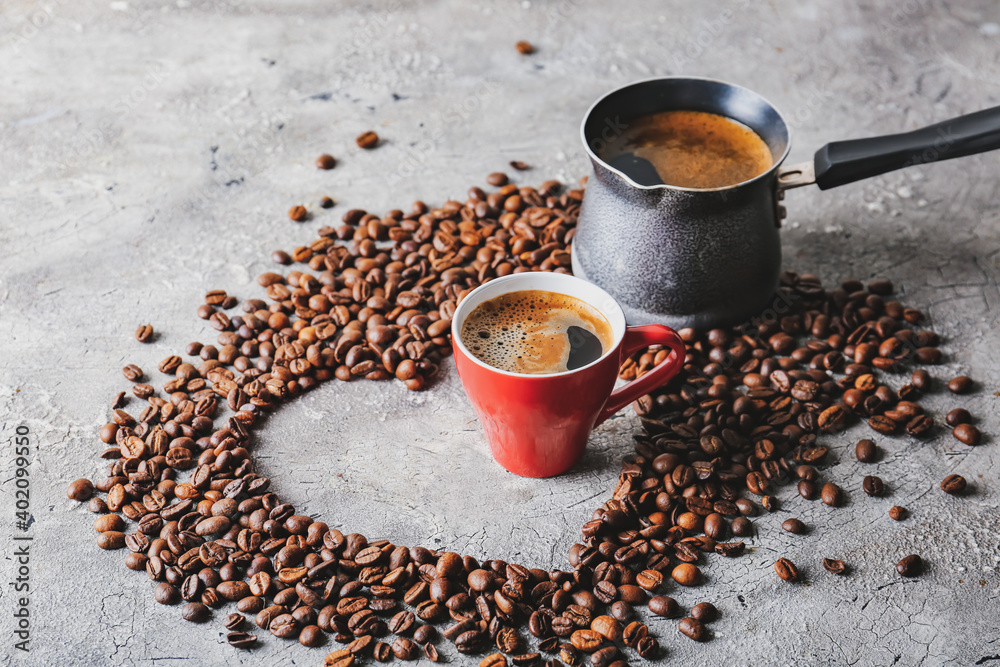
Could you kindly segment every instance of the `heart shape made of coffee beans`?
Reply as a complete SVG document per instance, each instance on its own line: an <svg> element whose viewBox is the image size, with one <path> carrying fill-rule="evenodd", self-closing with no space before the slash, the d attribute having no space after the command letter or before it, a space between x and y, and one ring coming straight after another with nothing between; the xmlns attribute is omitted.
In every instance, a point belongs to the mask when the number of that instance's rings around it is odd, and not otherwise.
<svg viewBox="0 0 1000 667"><path fill-rule="evenodd" d="M219 332L217 345L190 344L185 352L195 363L170 355L157 368L171 377L158 393L132 364L124 370L135 395L147 404L137 417L122 408L123 394L116 398L111 421L100 431L110 474L95 486L106 498L91 498L91 510L101 513L98 544L105 549L129 548L126 564L155 580L154 598L165 605L183 602L182 617L200 623L231 601L239 611L226 617L229 642L239 649L258 644L243 614L276 637L319 646L327 633L346 647L325 657L328 665L349 665L367 656L437 659L435 623L463 655L498 649L483 664L540 664L542 654L557 654L570 665L588 652L594 664L608 665L633 651L643 658L660 656L660 644L634 610L638 605L663 618L681 615L676 600L660 594L668 576L681 586L698 586L705 554L740 557L758 504L743 495L749 490L768 511L777 508L770 489L797 477L801 496L839 506L843 495L836 483L816 484L827 450L816 438L864 418L878 432L924 437L935 425L917 402L927 372L918 369L910 383L893 390L879 378L882 371L941 361L936 333L914 329L923 314L886 298L893 290L888 281L848 281L827 292L815 277L785 273L773 307L752 322L729 330L682 331L689 352L684 369L673 381L632 405L643 423L609 498L582 527L582 539L569 550L569 570L533 569L501 559L479 560L450 551L405 546L344 532L299 513L270 490L270 480L254 472L249 436L272 410L326 381L398 379L413 391L426 388L450 353L449 323L457 303L470 289L494 277L527 270L569 271L569 249L583 192L549 181L536 189L497 182L500 189L489 194L474 186L465 202L450 201L435 210L418 201L408 214L396 209L381 217L357 209L346 212L340 227L322 227L314 243L272 256L280 264L299 263L303 270L264 273L258 280L268 299L247 299L239 316L226 314L239 302L220 289L208 292L198 314ZM708 640L715 607L695 605L677 629L696 641ZM650 347L625 360L619 375L628 381L665 360L668 351ZM95 487L80 479L67 492L76 500L89 499ZM775 569L784 580L800 577L795 565L783 558ZM140 343L153 339L151 326L136 331Z"/></svg>

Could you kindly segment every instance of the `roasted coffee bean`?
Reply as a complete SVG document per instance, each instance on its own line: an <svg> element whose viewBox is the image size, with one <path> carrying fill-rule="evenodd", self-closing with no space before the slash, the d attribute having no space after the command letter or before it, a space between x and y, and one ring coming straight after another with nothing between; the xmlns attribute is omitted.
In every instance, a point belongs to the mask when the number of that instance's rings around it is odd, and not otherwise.
<svg viewBox="0 0 1000 667"><path fill-rule="evenodd" d="M957 376L948 381L947 387L953 394L963 394L968 392L973 386L973 380L967 376Z"/></svg>
<svg viewBox="0 0 1000 667"><path fill-rule="evenodd" d="M145 343L152 341L154 333L154 329L150 324L145 324L138 327L135 332L135 337L138 342Z"/></svg>
<svg viewBox="0 0 1000 667"><path fill-rule="evenodd" d="M113 550L120 549L125 546L125 534L121 531L104 531L98 535L97 543L100 548L107 550Z"/></svg>
<svg viewBox="0 0 1000 667"><path fill-rule="evenodd" d="M739 537L748 537L753 535L753 524L745 517L738 517L731 523L731 529L733 534Z"/></svg>
<svg viewBox="0 0 1000 667"><path fill-rule="evenodd" d="M289 209L288 216L292 221L299 222L305 220L308 215L307 209L301 205L295 205ZM219 315L216 313L210 316Z"/></svg>
<svg viewBox="0 0 1000 667"><path fill-rule="evenodd" d="M141 380L143 376L143 372L141 368L134 364L129 364L123 367L122 372L126 379L132 382L137 382Z"/></svg>
<svg viewBox="0 0 1000 667"><path fill-rule="evenodd" d="M482 644L485 636L483 632L476 630L469 630L457 636L454 641L457 649L460 653L469 654L477 652Z"/></svg>
<svg viewBox="0 0 1000 667"><path fill-rule="evenodd" d="M232 646L236 648L252 648L257 642L257 636L243 632L231 632L227 634L227 642ZM348 663L344 663L340 664L339 663L325 663L338 665L338 667L348 667Z"/></svg>
<svg viewBox="0 0 1000 667"><path fill-rule="evenodd" d="M479 667L507 667L508 663L506 656L500 653L495 653L487 656L480 661Z"/></svg>
<svg viewBox="0 0 1000 667"><path fill-rule="evenodd" d="M843 493L840 487L834 483L825 483L821 490L821 499L823 503L833 507L839 507L843 501Z"/></svg>
<svg viewBox="0 0 1000 667"><path fill-rule="evenodd" d="M974 426L967 423L961 423L953 428L953 434L955 438L964 444L971 446L975 446L979 444L981 440L981 432Z"/></svg>
<svg viewBox="0 0 1000 667"><path fill-rule="evenodd" d="M862 439L857 442L855 450L857 461L865 463L871 463L876 461L878 457L878 450L873 440L867 439Z"/></svg>
<svg viewBox="0 0 1000 667"><path fill-rule="evenodd" d="M227 617L225 623L226 630L234 631L238 630L244 626L245 618L242 614L236 613L230 613Z"/></svg>
<svg viewBox="0 0 1000 667"><path fill-rule="evenodd" d="M94 484L88 479L81 478L76 480L69 485L67 489L67 498L82 502L91 498L94 492Z"/></svg>
<svg viewBox="0 0 1000 667"><path fill-rule="evenodd" d="M181 608L181 614L184 619L191 622L200 623L206 622L210 618L211 613L208 607L199 602L189 602Z"/></svg>
<svg viewBox="0 0 1000 667"><path fill-rule="evenodd" d="M702 579L702 574L700 570L696 565L689 563L681 563L672 570L671 575L675 582L683 586L695 586L701 583Z"/></svg>
<svg viewBox="0 0 1000 667"><path fill-rule="evenodd" d="M702 602L694 605L691 610L690 615L697 620L705 623L709 623L715 620L718 616L718 610L712 603L706 602Z"/></svg>
<svg viewBox="0 0 1000 667"><path fill-rule="evenodd" d="M701 642L705 641L710 637L707 629L701 621L691 617L685 617L679 622L678 629L684 635L695 641Z"/></svg>
<svg viewBox="0 0 1000 667"><path fill-rule="evenodd" d="M832 574L842 574L845 572L846 568L845 564L843 560L837 560L826 558L824 558L822 562L825 569Z"/></svg>
<svg viewBox="0 0 1000 667"><path fill-rule="evenodd" d="M884 485L881 477L869 475L864 478L862 484L863 491L869 496L878 497L882 496L884 492Z"/></svg>
<svg viewBox="0 0 1000 667"><path fill-rule="evenodd" d="M427 643L423 647L423 651L425 658L431 662L438 662L440 658L437 648L432 644Z"/></svg>
<svg viewBox="0 0 1000 667"><path fill-rule="evenodd" d="M336 159L332 156L328 154L322 154L317 158L315 163L317 168L323 170L328 170L333 169L336 165Z"/></svg>
<svg viewBox="0 0 1000 667"><path fill-rule="evenodd" d="M797 581L799 577L799 573L795 565L789 560L785 558L779 558L774 565L774 569L780 578L786 581L792 582Z"/></svg>
<svg viewBox="0 0 1000 667"><path fill-rule="evenodd" d="M636 648L641 640L648 636L648 627L640 621L634 621L627 625L623 631L623 641L628 647Z"/></svg>
<svg viewBox="0 0 1000 667"><path fill-rule="evenodd" d="M159 604L170 605L177 604L181 599L180 593L176 587L166 582L161 582L154 588L154 598Z"/></svg>
<svg viewBox="0 0 1000 667"><path fill-rule="evenodd" d="M945 420L948 425L954 428L962 424L967 424L971 422L971 415L968 410L961 408L956 408L947 413ZM957 433L955 438L958 438Z"/></svg>
<svg viewBox="0 0 1000 667"><path fill-rule="evenodd" d="M360 148L369 149L376 147L379 142L379 135L373 131L364 132L356 138L356 143Z"/></svg>
<svg viewBox="0 0 1000 667"><path fill-rule="evenodd" d="M657 596L650 599L648 605L649 610L658 616L669 618L677 617L679 610L679 606L674 598L667 596Z"/></svg>
<svg viewBox="0 0 1000 667"><path fill-rule="evenodd" d="M960 475L956 474L949 474L941 483L941 489L947 493L953 495L960 495L966 489L967 483L966 479Z"/></svg>
<svg viewBox="0 0 1000 667"><path fill-rule="evenodd" d="M529 55L533 53L535 49L533 45L529 42L521 40L517 42L515 46L517 51L522 55Z"/></svg>
<svg viewBox="0 0 1000 667"><path fill-rule="evenodd" d="M803 479L798 482L797 489L801 497L808 500L815 500L819 495L819 486L812 480Z"/></svg>
<svg viewBox="0 0 1000 667"><path fill-rule="evenodd" d="M796 518L790 518L782 523L782 529L789 533L798 534L802 534L806 532L806 526L802 521Z"/></svg>
<svg viewBox="0 0 1000 667"><path fill-rule="evenodd" d="M905 508L898 506L893 506L889 511L889 517L896 521L900 521L905 519L907 515L907 511Z"/></svg>
<svg viewBox="0 0 1000 667"><path fill-rule="evenodd" d="M897 564L896 569L901 576L908 577L913 577L917 576L922 572L923 566L921 556L914 554L903 557Z"/></svg>

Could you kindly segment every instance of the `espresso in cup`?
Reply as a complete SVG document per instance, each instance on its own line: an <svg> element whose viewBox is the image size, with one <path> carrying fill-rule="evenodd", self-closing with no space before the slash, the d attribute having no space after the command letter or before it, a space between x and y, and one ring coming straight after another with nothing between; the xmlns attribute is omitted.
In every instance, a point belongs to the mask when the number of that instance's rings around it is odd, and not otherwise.
<svg viewBox="0 0 1000 667"><path fill-rule="evenodd" d="M587 303L572 296L541 290L525 290L505 293L479 304L466 318L461 328L461 341L477 359L500 370L524 374L555 374L583 367L597 360L614 345L614 335L611 325L601 312Z"/></svg>

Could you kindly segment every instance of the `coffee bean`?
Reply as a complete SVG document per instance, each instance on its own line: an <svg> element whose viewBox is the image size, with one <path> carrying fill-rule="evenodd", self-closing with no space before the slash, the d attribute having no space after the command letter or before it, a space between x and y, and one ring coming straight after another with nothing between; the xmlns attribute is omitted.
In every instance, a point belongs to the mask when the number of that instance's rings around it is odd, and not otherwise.
<svg viewBox="0 0 1000 667"><path fill-rule="evenodd" d="M334 157L328 154L322 154L317 158L315 163L317 168L323 170L328 170L333 169L336 165L336 161Z"/></svg>
<svg viewBox="0 0 1000 667"><path fill-rule="evenodd" d="M507 175L501 172L495 172L488 175L486 179L487 183L491 185L496 187L500 187L506 185L508 181Z"/></svg>
<svg viewBox="0 0 1000 667"><path fill-rule="evenodd" d="M425 658L431 662L439 662L439 654L437 648L433 644L429 644L424 645L423 650Z"/></svg>
<svg viewBox="0 0 1000 667"><path fill-rule="evenodd" d="M658 616L670 618L677 617L679 610L679 606L674 598L667 596L657 596L650 599L648 603L648 607L650 611Z"/></svg>
<svg viewBox="0 0 1000 667"><path fill-rule="evenodd" d="M917 576L922 572L923 566L921 556L914 554L903 557L897 564L896 569L901 576L908 577L913 577Z"/></svg>
<svg viewBox="0 0 1000 667"><path fill-rule="evenodd" d="M123 531L125 527L125 522L122 517L116 514L106 514L101 516L95 521L94 526L95 532L102 533L109 531Z"/></svg>
<svg viewBox="0 0 1000 667"><path fill-rule="evenodd" d="M740 537L748 537L753 535L753 524L744 516L735 518L730 526L733 534Z"/></svg>
<svg viewBox="0 0 1000 667"><path fill-rule="evenodd" d="M841 488L833 482L824 484L821 490L821 499L823 503L833 507L837 507L841 505L843 501L843 494Z"/></svg>
<svg viewBox="0 0 1000 667"><path fill-rule="evenodd" d="M774 496L766 495L761 498L761 506L767 511L772 513L777 511L779 505L777 500Z"/></svg>
<svg viewBox="0 0 1000 667"><path fill-rule="evenodd" d="M307 209L301 205L295 205L289 209L288 216L292 221L299 222L304 221L308 215Z"/></svg>
<svg viewBox="0 0 1000 667"><path fill-rule="evenodd" d="M846 566L843 560L836 560L827 558L823 558L823 567L829 572L833 574L843 574L846 570Z"/></svg>
<svg viewBox="0 0 1000 667"><path fill-rule="evenodd" d="M517 41L516 48L519 54L525 55L529 55L533 53L535 49L531 43L526 41Z"/></svg>
<svg viewBox="0 0 1000 667"><path fill-rule="evenodd" d="M332 208L335 204L334 200L328 196L322 196L319 201L320 207L326 209Z"/></svg>
<svg viewBox="0 0 1000 667"><path fill-rule="evenodd" d="M506 656L500 653L494 653L483 658L479 663L479 667L507 667L508 664Z"/></svg>
<svg viewBox="0 0 1000 667"><path fill-rule="evenodd" d="M355 657L348 649L339 649L328 654L324 660L324 667L354 667L355 663ZM390 647L386 644L380 642L375 648L374 653L375 659L384 662L389 659ZM384 647L384 650L379 647Z"/></svg>
<svg viewBox="0 0 1000 667"><path fill-rule="evenodd" d="M148 324L138 326L135 332L135 337L138 342L143 343L147 343L152 341L154 334L154 330L152 326Z"/></svg>
<svg viewBox="0 0 1000 667"><path fill-rule="evenodd" d="M82 478L76 480L69 485L66 492L69 499L82 502L91 498L94 492L94 484L88 479Z"/></svg>
<svg viewBox="0 0 1000 667"><path fill-rule="evenodd" d="M953 428L953 436L962 443L971 446L975 446L979 444L981 440L981 434L978 428L968 423L961 423Z"/></svg>
<svg viewBox="0 0 1000 667"><path fill-rule="evenodd" d="M855 450L857 460L860 462L867 463L875 462L878 457L878 450L874 442L869 439L862 439L857 442Z"/></svg>
<svg viewBox="0 0 1000 667"><path fill-rule="evenodd" d="M971 422L971 415L968 410L961 408L956 408L947 413L945 420L949 427L956 427L962 424L967 424Z"/></svg>
<svg viewBox="0 0 1000 667"><path fill-rule="evenodd" d="M789 560L785 558L779 558L774 565L774 569L780 578L786 581L793 582L799 580L799 573L795 565Z"/></svg>
<svg viewBox="0 0 1000 667"><path fill-rule="evenodd" d="M227 617L225 623L226 630L234 631L243 627L245 622L245 618L242 614L236 613L230 613Z"/></svg>
<svg viewBox="0 0 1000 667"><path fill-rule="evenodd" d="M701 602L693 606L690 612L691 617L703 623L709 623L715 620L718 616L718 610L712 603L706 602Z"/></svg>
<svg viewBox="0 0 1000 667"><path fill-rule="evenodd" d="M356 138L356 144L363 149L371 149L377 146L379 142L379 136L373 130L364 132Z"/></svg>
<svg viewBox="0 0 1000 667"><path fill-rule="evenodd" d="M907 511L905 508L898 506L893 506L889 511L889 517L896 521L900 521L905 519L907 515Z"/></svg>
<svg viewBox="0 0 1000 667"><path fill-rule="evenodd" d="M947 493L953 495L960 495L966 489L967 483L966 479L960 475L954 474L949 474L941 483L941 489Z"/></svg>
<svg viewBox="0 0 1000 667"><path fill-rule="evenodd" d="M321 645L325 639L323 632L317 625L307 625L299 632L298 639L299 643L307 647L315 647Z"/></svg>
<svg viewBox="0 0 1000 667"><path fill-rule="evenodd" d="M102 514L108 511L107 505L104 500L100 498L95 497L91 498L88 504L88 510L93 513Z"/></svg>
<svg viewBox="0 0 1000 667"><path fill-rule="evenodd" d="M672 570L671 576L677 583L683 586L695 586L701 583L702 579L702 574L700 570L697 566L690 563L681 563Z"/></svg>
<svg viewBox="0 0 1000 667"><path fill-rule="evenodd" d="M703 642L709 640L709 634L707 629L701 621L691 617L684 617L679 623L678 628L681 633L693 640L699 642Z"/></svg>
<svg viewBox="0 0 1000 667"><path fill-rule="evenodd" d="M125 533L118 531L108 531L98 534L97 543L100 548L107 550L113 550L120 549L125 546Z"/></svg>
<svg viewBox="0 0 1000 667"><path fill-rule="evenodd" d="M636 648L641 640L648 636L648 627L640 621L633 621L627 625L623 631L623 641L628 647Z"/></svg>
<svg viewBox="0 0 1000 667"><path fill-rule="evenodd" d="M123 367L122 372L126 379L132 382L137 382L143 378L143 372L141 368L134 364L129 364Z"/></svg>
<svg viewBox="0 0 1000 667"><path fill-rule="evenodd" d="M864 478L862 484L863 491L869 496L878 497L882 496L884 492L884 486L881 477L869 475Z"/></svg>
<svg viewBox="0 0 1000 667"><path fill-rule="evenodd" d="M180 593L176 587L166 582L161 582L154 588L154 598L159 604L170 605L177 604L181 599Z"/></svg>
<svg viewBox="0 0 1000 667"><path fill-rule="evenodd" d="M512 168L518 171L524 171L530 169L530 167L527 163L520 161L510 161L509 164Z"/></svg>
<svg viewBox="0 0 1000 667"><path fill-rule="evenodd" d="M208 607L199 602L189 602L181 608L181 614L184 619L191 622L200 623L206 622L210 618L211 613Z"/></svg>
<svg viewBox="0 0 1000 667"><path fill-rule="evenodd" d="M819 486L812 480L803 479L798 482L797 489L801 497L808 500L815 500L819 495Z"/></svg>
<svg viewBox="0 0 1000 667"><path fill-rule="evenodd" d="M806 526L802 521L796 518L790 518L782 523L782 529L790 533L797 534L802 534L806 532Z"/></svg>
<svg viewBox="0 0 1000 667"><path fill-rule="evenodd" d="M252 648L257 642L257 636L243 632L231 632L227 634L227 642L232 646L236 648ZM337 667L348 667L348 663L342 663L344 664ZM328 662L327 665L332 664Z"/></svg>

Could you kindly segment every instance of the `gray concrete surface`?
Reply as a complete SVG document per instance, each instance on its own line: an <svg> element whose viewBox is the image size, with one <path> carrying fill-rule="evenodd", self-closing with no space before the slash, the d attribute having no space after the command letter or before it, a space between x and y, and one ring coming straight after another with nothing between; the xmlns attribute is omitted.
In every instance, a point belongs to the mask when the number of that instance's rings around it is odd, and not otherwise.
<svg viewBox="0 0 1000 667"><path fill-rule="evenodd" d="M274 248L292 249L351 206L383 211L419 198L440 203L517 158L535 166L520 182L578 178L589 171L578 140L578 122L591 101L610 88L648 76L683 73L718 77L757 89L787 113L795 134L792 160L803 160L826 141L909 129L999 103L1000 7L988 0L777 1L768 3L631 2L617 7L587 2L352 2L5 0L0 6L0 526L0 653L18 665L320 664L326 651L266 638L260 651L244 655L225 645L221 622L194 627L152 600L149 580L122 567L123 552L105 553L94 546L93 516L63 493L71 478L100 475L96 430L107 418L109 398L127 386L118 369L129 361L148 368L191 340L214 338L194 312L206 288L221 287L243 298L260 294L253 280ZM788 499L783 513L759 519L749 556L708 566L705 587L670 591L684 606L710 599L722 610L714 641L700 646L677 634L674 622L652 621L670 661L692 664L994 664L1000 661L997 441L970 450L943 434L926 443L883 438L887 458L876 466L892 493L876 501L860 493L861 468L846 451L861 429L827 439L838 459L827 474L849 491L845 510ZM412 395L396 384L330 384L281 411L260 435L254 451L284 497L342 530L559 568L583 521L608 495L637 420L625 413L598 429L584 463L564 478L540 481L514 478L492 463L451 365L434 391ZM939 416L955 405L968 405L988 434L1000 431L996 408L1000 249L999 154L915 168L824 193L812 188L791 192L784 241L787 267L835 281L848 276L891 278L944 336L947 362L935 376L968 372L982 384L973 397L930 396L928 406ZM14 431L20 424L31 433L31 652L14 649ZM299 226L284 216L293 203L314 206L327 193L339 206ZM917 580L900 580L892 565L913 550L924 555L930 570ZM770 569L776 555L787 555L805 569L806 583L786 585ZM965 474L975 490L967 499L948 498L936 486L949 471ZM792 512L817 528L807 537L783 535L778 526ZM362 155L352 138L367 128L379 131L386 144ZM851 577L829 577L818 565L824 555L849 560ZM148 321L161 333L148 348L132 340L134 327ZM311 162L327 150L341 159L336 171L320 173ZM885 514L891 504L909 506L913 517L896 525ZM519 57L513 44L523 38L537 44L537 55Z"/></svg>

